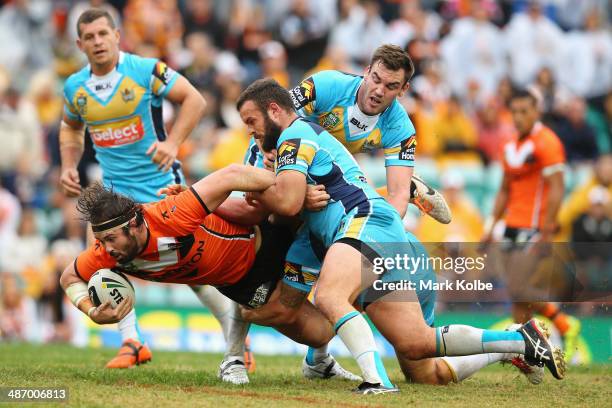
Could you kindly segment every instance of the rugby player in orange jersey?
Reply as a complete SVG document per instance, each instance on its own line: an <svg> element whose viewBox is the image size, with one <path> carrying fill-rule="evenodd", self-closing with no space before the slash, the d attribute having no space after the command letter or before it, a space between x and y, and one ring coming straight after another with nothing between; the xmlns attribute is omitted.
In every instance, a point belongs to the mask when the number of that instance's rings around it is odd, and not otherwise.
<svg viewBox="0 0 612 408"><path fill-rule="evenodd" d="M132 301L126 301L113 310L108 302L95 308L88 295L86 283L97 270L108 268L146 280L193 285L214 285L224 295L247 308L256 308L266 303L282 276L285 256L293 237L288 229L263 222L258 226L243 226L229 222L212 213L234 191L262 191L275 184L275 175L270 171L239 165L232 165L213 173L196 183L187 190L151 204L138 204L130 198L106 189L99 183L86 188L78 200L77 208L91 224L96 242L77 257L63 272L60 283L73 304L98 324L117 323L132 309ZM277 329L296 341L317 347L328 342L333 334L332 326L311 304L305 303L298 319ZM236 307L229 338L229 346L218 374L225 381L237 384L249 383L243 355L248 326Z"/></svg>
<svg viewBox="0 0 612 408"><path fill-rule="evenodd" d="M549 252L546 247L552 241L557 228L557 215L564 195L564 183L563 176L566 159L563 145L557 135L539 121L540 115L536 96L529 91L517 91L511 98L510 108L517 133L517 137L506 143L503 148L503 162L504 174L501 187L495 202L492 217L487 223L482 241L488 243L492 241L492 229L497 222L503 219L505 223L505 230L503 240L508 246L508 264L513 266L508 281L511 294L525 295L525 285L534 271L535 258ZM576 339L580 329L580 323L577 319L562 313L553 302L513 302L512 311L514 322L521 323L528 321L536 311L551 320L564 339L565 350L570 351L574 348L571 343Z"/></svg>

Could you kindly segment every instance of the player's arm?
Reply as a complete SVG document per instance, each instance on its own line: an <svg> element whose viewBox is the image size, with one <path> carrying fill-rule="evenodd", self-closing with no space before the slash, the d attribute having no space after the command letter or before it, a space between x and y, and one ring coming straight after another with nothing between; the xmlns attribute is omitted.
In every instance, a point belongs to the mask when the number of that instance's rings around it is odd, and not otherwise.
<svg viewBox="0 0 612 408"><path fill-rule="evenodd" d="M97 308L90 299L88 294L87 283L76 273L75 265L76 259L66 267L60 278L60 285L70 300L78 309L91 318L91 320L99 324L105 324L116 323L122 319L129 313L133 306L133 301L131 298L126 301L121 303L117 308L113 309L109 300Z"/></svg>
<svg viewBox="0 0 612 408"><path fill-rule="evenodd" d="M256 193L252 196L273 213L283 216L291 217L297 215L303 207L307 186L305 173L295 170L285 170L278 173L275 184L261 193Z"/></svg>
<svg viewBox="0 0 612 408"><path fill-rule="evenodd" d="M61 169L60 184L65 194L70 197L75 197L79 195L81 191L80 182L77 167L81 159L84 149L84 124L79 119L70 118L65 112L60 127L59 139L60 145Z"/></svg>
<svg viewBox="0 0 612 408"><path fill-rule="evenodd" d="M233 164L214 172L197 182L191 187L205 205L209 212L215 211L228 197L232 191L256 192L265 190L275 184L275 175L270 171L250 166Z"/></svg>
<svg viewBox="0 0 612 408"><path fill-rule="evenodd" d="M547 242L551 241L552 238L556 232L557 228L557 216L563 199L564 191L564 183L563 172L559 170L545 176L545 181L549 186L549 193L547 199L543 226L541 232L541 240Z"/></svg>
<svg viewBox="0 0 612 408"><path fill-rule="evenodd" d="M230 222L242 225L249 226L256 225L264 221L270 213L262 205L255 206L247 203L244 198L227 198L214 212L215 214Z"/></svg>
<svg viewBox="0 0 612 408"><path fill-rule="evenodd" d="M410 187L414 168L406 166L386 166L387 188L387 200L398 212L402 219L405 215L410 198Z"/></svg>
<svg viewBox="0 0 612 408"><path fill-rule="evenodd" d="M485 231L482 240L484 242L490 242L492 238L492 234L493 228L499 220L501 220L505 212L508 202L510 181L508 175L504 173L500 189L497 194L494 205L492 214L487 221L484 227Z"/></svg>
<svg viewBox="0 0 612 408"><path fill-rule="evenodd" d="M204 113L206 106L206 102L204 98L196 88L191 85L187 79L177 74L176 80L166 95L167 99L180 106L179 113L170 133L167 140L154 143L148 150L147 154L153 153L152 161L165 171L169 170L176 158L180 146L192 132Z"/></svg>

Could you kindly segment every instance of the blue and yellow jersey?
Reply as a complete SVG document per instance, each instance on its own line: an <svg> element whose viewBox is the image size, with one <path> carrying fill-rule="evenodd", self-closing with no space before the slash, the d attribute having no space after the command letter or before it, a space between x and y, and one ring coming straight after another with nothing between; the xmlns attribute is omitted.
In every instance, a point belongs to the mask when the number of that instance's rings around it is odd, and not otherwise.
<svg viewBox="0 0 612 408"><path fill-rule="evenodd" d="M414 166L414 159L416 147L415 129L405 110L398 101L394 100L388 108L378 115L371 116L363 113L357 105L357 92L363 81L363 77L344 73L339 71L321 71L306 79L290 91L295 108L301 116L317 123L330 133L347 148L350 153L366 152L378 149L384 149L386 166Z"/></svg>
<svg viewBox="0 0 612 408"><path fill-rule="evenodd" d="M334 138L320 126L301 118L296 120L280 134L277 146L276 173L289 170L299 171L305 175L308 183L323 185L330 196L330 202L323 210L317 211L304 210L302 216L309 229L328 246L335 241L337 232L341 227L341 222L348 215L355 218L366 217L373 213L372 200L386 202L367 182L366 178L351 154ZM400 220L397 214L391 206L391 211Z"/></svg>
<svg viewBox="0 0 612 408"><path fill-rule="evenodd" d="M174 163L170 172L162 172L146 153L147 149L155 142L165 140L167 136L162 119L162 102L178 78L178 74L161 61L121 52L116 68L105 76L99 77L93 74L88 66L68 78L64 87L65 113L67 117L85 124L92 139L97 158L102 168L104 185L111 186L117 191L130 196L139 202L152 202L160 199L156 194L158 189L169 184L182 182L179 161Z"/></svg>

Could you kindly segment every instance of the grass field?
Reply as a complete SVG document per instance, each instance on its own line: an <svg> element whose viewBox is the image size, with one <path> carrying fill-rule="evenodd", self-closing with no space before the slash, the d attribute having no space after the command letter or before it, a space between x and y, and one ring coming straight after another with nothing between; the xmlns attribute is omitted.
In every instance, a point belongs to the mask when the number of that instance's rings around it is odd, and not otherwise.
<svg viewBox="0 0 612 408"><path fill-rule="evenodd" d="M314 407L405 406L409 405L428 406L527 406L531 407L582 406L610 407L612 399L612 366L572 367L564 381L556 381L548 373L544 383L539 386L532 386L512 368L498 365L485 370L463 383L441 387L414 385L405 382L395 361L386 361L392 381L399 383L401 394L363 397L351 394L348 390L357 384L340 381L310 381L302 378L300 368L301 358L296 356L257 356L257 373L251 375L251 383L246 386L232 386L218 381L215 374L222 355L179 352L155 352L153 362L135 369L125 370L105 370L103 365L116 351L108 349L80 349L58 345L37 346L13 344L0 344L0 386L33 387L69 387L69 406L90 407L168 407L214 406L223 407ZM357 366L349 359L340 359L341 363L347 368L357 372ZM40 407L42 403L28 403Z"/></svg>

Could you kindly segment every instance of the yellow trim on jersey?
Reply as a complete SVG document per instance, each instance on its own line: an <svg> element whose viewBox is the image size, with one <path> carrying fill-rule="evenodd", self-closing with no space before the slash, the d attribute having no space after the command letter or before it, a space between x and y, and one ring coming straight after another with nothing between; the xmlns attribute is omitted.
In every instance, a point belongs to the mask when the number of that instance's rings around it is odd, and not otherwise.
<svg viewBox="0 0 612 408"><path fill-rule="evenodd" d="M316 151L314 147L313 146L302 143L301 142L300 147L298 153L298 157L297 155L298 160L302 160L308 164L308 165L312 164L312 162L316 153Z"/></svg>
<svg viewBox="0 0 612 408"><path fill-rule="evenodd" d="M386 149L384 149L384 154L387 155L397 154L401 151L401 147L399 145L398 147L394 147Z"/></svg>
<svg viewBox="0 0 612 408"><path fill-rule="evenodd" d="M88 123L103 122L110 120L114 120L132 115L135 111L147 90L129 77L125 76L119 85L119 87L109 102L104 105L100 103L82 86L75 92L72 102L72 106L76 108L81 117ZM87 98L85 103L78 103L80 98ZM81 105L82 107L81 111L78 110Z"/></svg>

